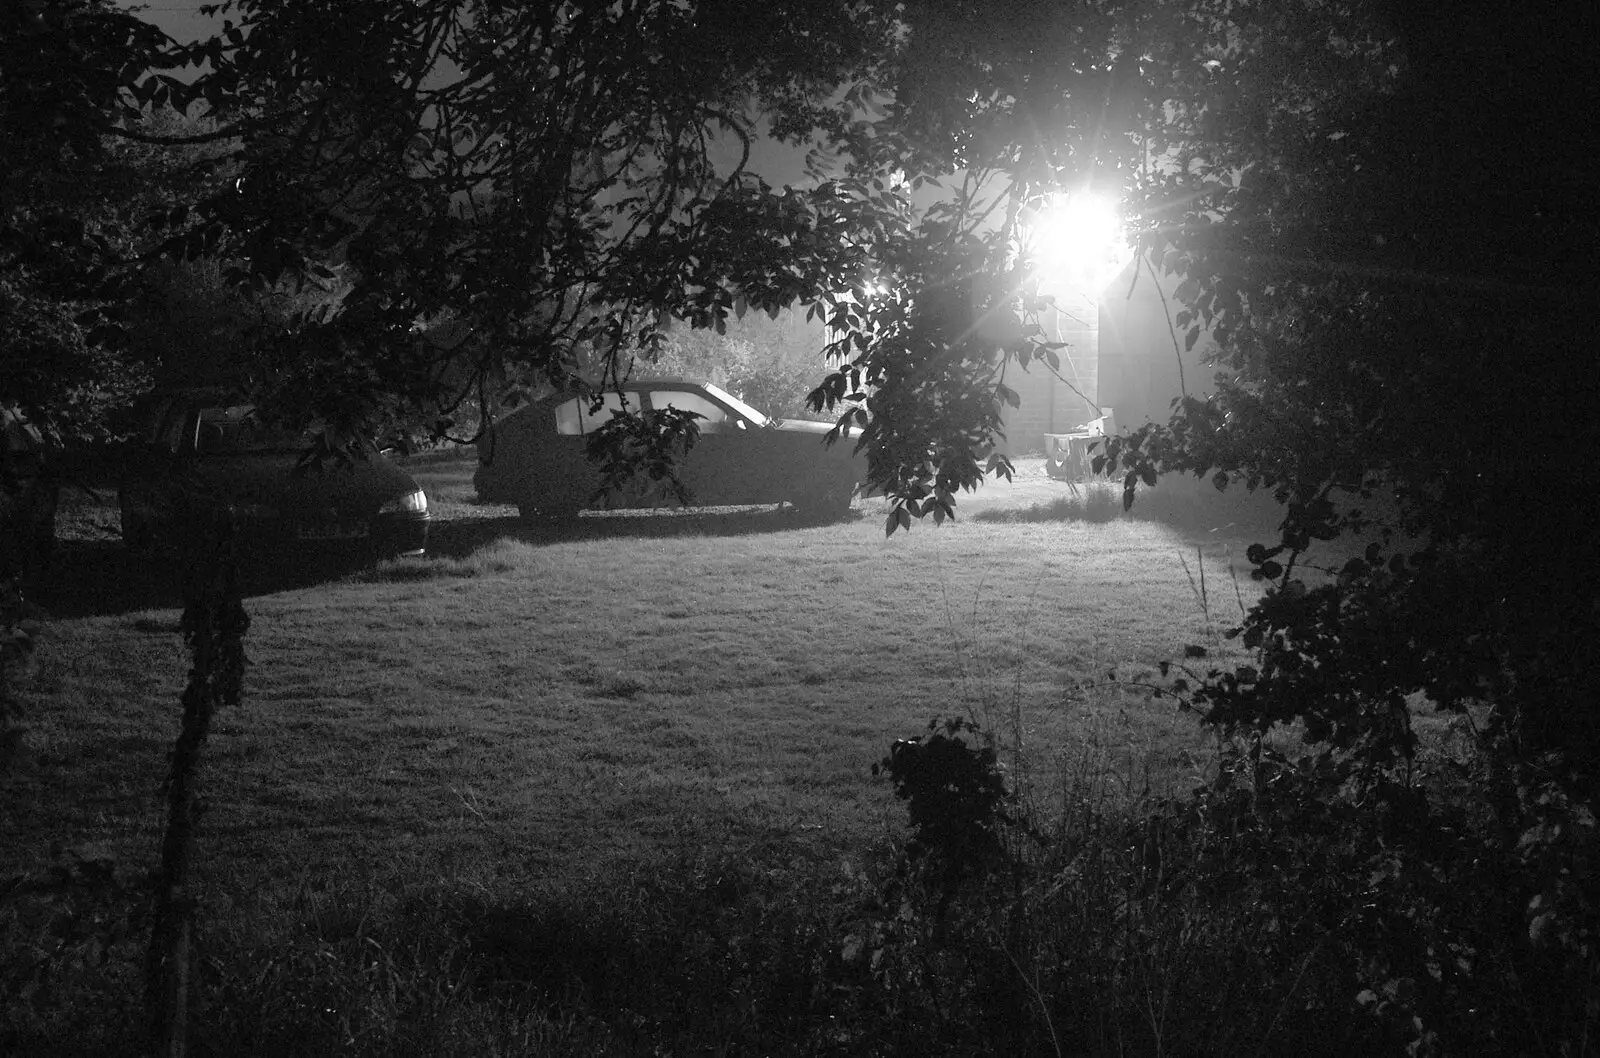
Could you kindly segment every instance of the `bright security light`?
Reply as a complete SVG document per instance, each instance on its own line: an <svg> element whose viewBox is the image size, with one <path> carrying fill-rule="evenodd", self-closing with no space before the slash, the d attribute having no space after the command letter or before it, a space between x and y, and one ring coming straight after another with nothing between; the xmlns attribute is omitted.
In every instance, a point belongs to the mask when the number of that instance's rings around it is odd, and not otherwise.
<svg viewBox="0 0 1600 1058"><path fill-rule="evenodd" d="M1124 237L1122 223L1115 202L1107 196L1090 193L1058 196L1038 214L1029 234L1030 248L1037 266L1037 278L1046 286L1064 285L1091 295L1099 293L1127 262L1130 253Z"/></svg>

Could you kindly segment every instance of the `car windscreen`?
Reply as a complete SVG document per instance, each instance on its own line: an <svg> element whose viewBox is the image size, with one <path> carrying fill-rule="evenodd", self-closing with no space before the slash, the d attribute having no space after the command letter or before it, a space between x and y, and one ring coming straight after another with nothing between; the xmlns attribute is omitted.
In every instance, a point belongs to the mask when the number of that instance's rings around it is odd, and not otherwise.
<svg viewBox="0 0 1600 1058"><path fill-rule="evenodd" d="M764 414L717 386L706 383L704 389L718 400L722 401L740 415L746 418L755 426L764 426L768 424L768 418Z"/></svg>
<svg viewBox="0 0 1600 1058"><path fill-rule="evenodd" d="M207 408L200 411L196 435L196 451L201 454L293 454L305 452L312 443L307 433L268 425L260 420L251 406L235 406L223 408Z"/></svg>

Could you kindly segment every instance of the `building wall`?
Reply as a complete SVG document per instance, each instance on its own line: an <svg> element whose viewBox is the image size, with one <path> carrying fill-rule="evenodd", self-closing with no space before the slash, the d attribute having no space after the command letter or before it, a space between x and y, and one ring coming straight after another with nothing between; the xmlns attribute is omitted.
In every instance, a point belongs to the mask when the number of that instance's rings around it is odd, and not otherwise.
<svg viewBox="0 0 1600 1058"><path fill-rule="evenodd" d="M1173 401L1186 391L1194 397L1211 393L1213 370L1203 363L1212 345L1203 333L1193 349L1179 354L1185 335L1178 331L1175 348L1173 330L1169 328L1167 313L1180 310L1171 295L1177 280L1163 276L1159 286L1147 268L1142 268L1135 283L1132 265L1107 287L1098 307L1099 403L1113 408L1117 430L1137 427L1147 421L1167 422Z"/></svg>
<svg viewBox="0 0 1600 1058"><path fill-rule="evenodd" d="M1043 434L1069 432L1110 410L1115 431L1168 420L1172 402L1185 392L1198 397L1212 392L1213 369L1203 363L1212 346L1204 333L1193 349L1177 354L1167 314L1180 309L1171 294L1178 280L1163 276L1158 283L1142 265L1136 279L1132 263L1096 298L1055 291L1060 311L1041 320L1048 339L1068 343L1061 353L1061 380L1042 364L1026 372L1008 372L1007 384L1020 395L1020 408L1004 410L1005 440L997 449L1014 456L1043 450ZM1181 350L1185 335L1177 333L1177 348Z"/></svg>
<svg viewBox="0 0 1600 1058"><path fill-rule="evenodd" d="M1100 416L1098 395L1101 374L1099 348L1100 312L1094 300L1080 295L1057 293L1059 311L1047 314L1040 320L1048 340L1066 342L1068 347L1057 352L1060 359L1059 379L1046 364L1033 364L1026 372L1009 371L1006 382L1020 396L1020 408L1006 409L1003 417L1006 439L998 449L1013 456L1044 450L1044 433L1066 433Z"/></svg>

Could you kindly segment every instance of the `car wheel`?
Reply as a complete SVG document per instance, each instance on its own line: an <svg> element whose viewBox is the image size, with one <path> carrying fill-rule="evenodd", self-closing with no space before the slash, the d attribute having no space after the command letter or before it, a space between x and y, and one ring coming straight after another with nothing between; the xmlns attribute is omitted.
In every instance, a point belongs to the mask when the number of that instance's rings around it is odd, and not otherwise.
<svg viewBox="0 0 1600 1058"><path fill-rule="evenodd" d="M853 494L853 483L835 482L825 487L813 490L797 498L795 505L802 514L818 519L835 520L843 517L850 511Z"/></svg>

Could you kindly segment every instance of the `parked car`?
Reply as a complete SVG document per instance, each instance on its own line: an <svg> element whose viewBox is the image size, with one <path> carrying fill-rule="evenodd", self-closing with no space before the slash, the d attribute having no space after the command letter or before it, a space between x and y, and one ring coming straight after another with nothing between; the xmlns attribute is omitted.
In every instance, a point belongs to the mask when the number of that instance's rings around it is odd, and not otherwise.
<svg viewBox="0 0 1600 1058"><path fill-rule="evenodd" d="M667 503L657 491L644 488L596 499L602 475L586 456L586 436L625 408L630 411L670 408L698 414L699 439L677 469L696 506L775 504L785 502L820 517L838 517L848 510L858 482L865 478L864 462L852 453L854 435L828 447L823 441L833 424L800 420L772 420L713 384L683 379L633 380L601 395L598 410L588 397L560 395L532 402L495 423L478 442L479 464L473 479L481 502L516 504L524 517L572 517L586 507L648 507Z"/></svg>
<svg viewBox="0 0 1600 1058"><path fill-rule="evenodd" d="M320 465L300 465L310 443L305 435L268 426L249 404L216 404L190 398L172 398L157 403L131 464L136 468L119 486L122 538L131 549L146 549L201 513L226 505L240 518L243 543L253 553L322 552L372 558L425 553L430 516L425 493L411 476L391 463L369 442L348 460L324 459Z"/></svg>

